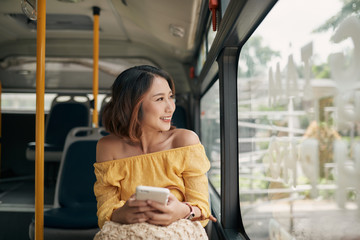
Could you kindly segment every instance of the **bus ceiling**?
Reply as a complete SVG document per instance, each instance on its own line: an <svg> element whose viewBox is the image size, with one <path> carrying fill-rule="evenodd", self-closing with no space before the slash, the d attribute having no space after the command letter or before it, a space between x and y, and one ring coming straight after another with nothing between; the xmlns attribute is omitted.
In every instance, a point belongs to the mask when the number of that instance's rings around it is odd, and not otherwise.
<svg viewBox="0 0 360 240"><path fill-rule="evenodd" d="M134 57L145 60L168 71L174 78L178 93L185 93L190 92L189 77L189 66L195 57L204 27L207 23L208 1L203 0L189 1L153 1L149 0L117 1L113 0L99 1L62 1L53 2L47 5L46 24L46 58L92 58L92 26L93 22L92 7L96 5L101 9L100 20L100 58L125 58ZM2 65L7 64L6 58L14 56L36 56L36 22L30 20L23 14L20 3L15 5L12 1L3 1L1 4L0 19L2 23L0 45L0 51L1 71L5 71ZM34 81L29 76L24 79L17 81L19 86L10 87L10 83L4 83L3 88L4 92L17 89L32 89ZM61 85L57 86L51 78L47 84L62 88ZM100 72L108 72L100 67ZM63 86L64 90L69 86Z"/></svg>

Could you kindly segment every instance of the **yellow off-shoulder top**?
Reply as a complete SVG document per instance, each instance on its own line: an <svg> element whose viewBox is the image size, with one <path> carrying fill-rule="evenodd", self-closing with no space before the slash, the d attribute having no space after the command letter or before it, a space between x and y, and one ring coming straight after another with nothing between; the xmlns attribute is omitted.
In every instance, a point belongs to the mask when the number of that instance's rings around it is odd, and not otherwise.
<svg viewBox="0 0 360 240"><path fill-rule="evenodd" d="M139 185L162 187L168 187L173 194L177 197L179 201L186 201L190 204L198 207L201 211L202 215L200 220L204 227L207 223L210 215L208 189L208 181L205 173L209 170L210 166L209 160L207 159L203 145L198 144L151 153L120 159L97 163L94 163L95 173L97 180L94 186L94 191L97 201L97 206L98 224L101 229L105 222L110 220L113 211L118 208L123 206L130 196L135 193L136 187Z"/></svg>

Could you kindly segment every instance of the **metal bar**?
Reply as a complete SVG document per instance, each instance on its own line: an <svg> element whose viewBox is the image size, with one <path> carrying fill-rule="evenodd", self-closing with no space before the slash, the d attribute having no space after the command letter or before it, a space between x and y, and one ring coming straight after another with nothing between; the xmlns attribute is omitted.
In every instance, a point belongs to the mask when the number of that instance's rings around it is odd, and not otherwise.
<svg viewBox="0 0 360 240"><path fill-rule="evenodd" d="M219 72L220 100L220 123L221 145L221 222L224 229L233 229L238 230L246 237L245 230L242 223L240 211L239 193L238 152L238 135L237 96L237 69L239 54L239 47L225 47L218 58Z"/></svg>
<svg viewBox="0 0 360 240"><path fill-rule="evenodd" d="M285 132L290 133L301 134L301 135L305 134L306 130L304 129L297 129L286 127L281 127L272 125L260 124L247 122L239 121L238 124L241 127L251 128L258 129L268 130L276 132Z"/></svg>
<svg viewBox="0 0 360 240"><path fill-rule="evenodd" d="M93 117L93 125L94 127L98 127L98 112L97 108L98 104L98 88L99 82L98 84L99 78L99 22L100 8L98 7L93 7L94 22L93 27L93 96L94 100Z"/></svg>
<svg viewBox="0 0 360 240"><path fill-rule="evenodd" d="M44 211L44 131L44 104L45 82L45 54L46 32L46 0L37 0L37 54L36 77L36 144L35 167L35 240L42 240L44 236L43 235L44 219L43 215Z"/></svg>

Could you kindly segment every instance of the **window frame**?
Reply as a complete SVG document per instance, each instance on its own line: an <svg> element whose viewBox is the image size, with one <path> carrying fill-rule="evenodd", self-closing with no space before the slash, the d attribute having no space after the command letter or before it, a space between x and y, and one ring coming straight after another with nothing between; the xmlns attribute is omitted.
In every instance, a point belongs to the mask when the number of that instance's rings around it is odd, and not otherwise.
<svg viewBox="0 0 360 240"><path fill-rule="evenodd" d="M215 190L209 189L213 213L218 218L218 222L213 224L218 236L223 236L220 238L243 239L249 239L241 219L238 174L238 158L237 93L237 68L240 51L242 46L255 30L278 0L257 1L255 0L233 0L229 2L224 0L224 6L227 6L219 25L218 31L211 47L209 51L205 62L198 78L198 88L194 90L198 95L200 99L195 102L199 104L202 97L219 77L220 91L220 125L221 147L221 201ZM199 126L194 130L201 134ZM194 108L200 110L200 105ZM193 115L199 117L199 114Z"/></svg>

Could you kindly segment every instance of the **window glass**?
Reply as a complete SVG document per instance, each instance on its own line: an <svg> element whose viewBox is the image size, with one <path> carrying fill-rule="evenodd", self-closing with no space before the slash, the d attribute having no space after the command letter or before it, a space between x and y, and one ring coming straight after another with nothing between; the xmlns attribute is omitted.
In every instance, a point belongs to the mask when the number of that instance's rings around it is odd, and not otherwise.
<svg viewBox="0 0 360 240"><path fill-rule="evenodd" d="M45 65L45 86L46 92L51 93L61 92L66 93L70 92L77 93L92 93L93 65L93 58L73 58L51 57L47 57ZM36 92L36 57L22 56L10 56L0 61L0 76L2 88L2 92ZM118 75L127 68L143 64L157 66L149 60L138 58L101 58L99 61L99 81L98 88L99 92L108 92L111 86Z"/></svg>
<svg viewBox="0 0 360 240"><path fill-rule="evenodd" d="M211 164L211 168L208 174L209 180L211 184L215 187L216 191L220 194L221 190L220 152L220 116L219 93L219 81L216 81L212 87L208 90L201 100L201 141L205 148L208 157Z"/></svg>
<svg viewBox="0 0 360 240"><path fill-rule="evenodd" d="M197 61L197 65L195 71L196 76L199 76L203 67L204 64L206 60L206 53L207 55L206 48L206 42L205 37L202 42L199 54Z"/></svg>
<svg viewBox="0 0 360 240"><path fill-rule="evenodd" d="M243 222L250 239L360 239L360 183L360 136L360 69L358 63L360 59L360 50L357 46L360 33L360 21L357 15L360 7L355 1L323 0L304 0L300 1L279 1L244 46L240 54L238 71L239 167L240 202Z"/></svg>
<svg viewBox="0 0 360 240"><path fill-rule="evenodd" d="M1 93L1 110L4 112L24 112L35 113L36 109L36 93ZM44 109L47 113L50 109L52 102L57 95L57 94L46 93L44 96ZM98 106L97 104L98 111L100 111L102 102L106 95L104 94L98 94ZM87 94L89 99L93 99L93 94ZM76 101L83 101L81 98ZM66 100L68 99L63 99Z"/></svg>
<svg viewBox="0 0 360 240"><path fill-rule="evenodd" d="M221 16L224 16L224 14L227 8L230 1L231 0L221 0Z"/></svg>
<svg viewBox="0 0 360 240"><path fill-rule="evenodd" d="M207 51L209 52L214 40L216 36L217 31L213 31L213 28L211 24L210 27L209 27L207 36L208 44Z"/></svg>
<svg viewBox="0 0 360 240"><path fill-rule="evenodd" d="M34 113L36 110L36 94L34 93L2 93L1 96L1 110L5 112L29 112ZM45 111L49 111L53 100L56 96L58 94L45 94L44 97L44 109Z"/></svg>

